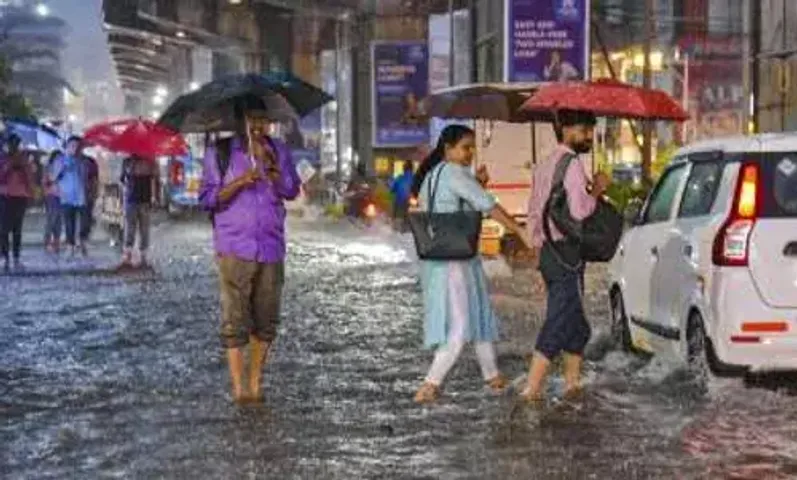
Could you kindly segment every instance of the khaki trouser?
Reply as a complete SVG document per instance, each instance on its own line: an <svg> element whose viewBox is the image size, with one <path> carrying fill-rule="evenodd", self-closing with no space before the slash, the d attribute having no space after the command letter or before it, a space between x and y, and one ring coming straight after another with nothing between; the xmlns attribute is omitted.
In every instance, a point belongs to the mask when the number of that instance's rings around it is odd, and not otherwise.
<svg viewBox="0 0 797 480"><path fill-rule="evenodd" d="M244 346L248 343L250 334L265 342L270 343L274 341L280 321L281 299L284 282L284 266L282 262L274 263L261 263L241 260L230 256L222 256L217 261L219 267L222 317L221 335L222 343L226 348L235 348Z"/></svg>

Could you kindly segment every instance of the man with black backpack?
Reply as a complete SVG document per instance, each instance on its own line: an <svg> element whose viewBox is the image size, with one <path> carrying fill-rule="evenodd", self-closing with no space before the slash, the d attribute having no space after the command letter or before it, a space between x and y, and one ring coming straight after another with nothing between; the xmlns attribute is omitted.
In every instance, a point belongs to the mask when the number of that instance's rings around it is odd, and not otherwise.
<svg viewBox="0 0 797 480"><path fill-rule="evenodd" d="M200 198L201 205L212 214L214 244L220 278L221 302L221 341L226 350L232 384L233 399L237 402L261 401L262 370L279 325L282 290L284 279L286 201L295 199L300 191L301 181L295 168L288 146L266 135L267 120L249 111L241 120L238 136L216 142L206 150ZM244 349L250 347L250 361L246 385L243 381Z"/></svg>
<svg viewBox="0 0 797 480"><path fill-rule="evenodd" d="M532 185L532 195L529 206L529 227L534 246L539 250L539 268L548 290L545 321L538 335L528 377L527 389L523 394L526 400L540 407L544 401L543 388L549 365L554 358L563 353L565 389L565 398L575 398L582 392L580 380L583 352L591 336L591 329L586 319L582 300L584 285L584 264L581 239L572 233L562 232L563 228L551 220L563 216L551 210L560 206L566 210L563 215L570 218L571 222L578 225L596 212L598 200L605 192L610 182L609 177L602 173L596 174L590 183L578 155L588 153L592 148L595 117L589 113L559 111L556 132L559 144L550 157L535 168ZM565 195L567 200L552 206L554 194Z"/></svg>

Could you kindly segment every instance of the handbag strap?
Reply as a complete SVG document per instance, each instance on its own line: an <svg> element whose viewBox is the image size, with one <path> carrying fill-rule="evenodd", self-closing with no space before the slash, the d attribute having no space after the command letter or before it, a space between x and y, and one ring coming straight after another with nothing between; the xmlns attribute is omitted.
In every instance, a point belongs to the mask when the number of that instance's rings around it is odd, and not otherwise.
<svg viewBox="0 0 797 480"><path fill-rule="evenodd" d="M437 192L439 184L443 169L448 165L444 162L433 171L432 172L433 175L436 169L436 173L436 177L433 182L431 180L428 185L429 193L429 204L427 209L429 214L434 213L434 205ZM462 198L459 198L459 211L462 211L463 209L464 202Z"/></svg>
<svg viewBox="0 0 797 480"><path fill-rule="evenodd" d="M564 189L564 180L567 172L570 166L577 156L568 152L564 157L560 159L557 163L551 185L551 189L543 210L542 227L545 239L552 246L552 252L558 263L568 270L573 271L578 271L581 267L583 262L579 261L576 265L572 265L565 261L561 252L553 240L550 224L550 215L551 203L555 194Z"/></svg>

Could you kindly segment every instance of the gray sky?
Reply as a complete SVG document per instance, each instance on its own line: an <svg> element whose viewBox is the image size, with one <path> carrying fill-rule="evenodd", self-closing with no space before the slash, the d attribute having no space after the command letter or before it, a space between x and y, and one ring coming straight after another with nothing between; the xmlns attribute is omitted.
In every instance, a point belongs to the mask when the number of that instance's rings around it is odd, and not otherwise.
<svg viewBox="0 0 797 480"><path fill-rule="evenodd" d="M101 0L49 0L48 4L52 10L53 14L63 18L69 26L68 45L63 58L64 73L75 83L79 83L80 78L74 78L75 71L82 71L83 81L104 80L114 80L113 69L106 41L106 36L102 29L102 21Z"/></svg>

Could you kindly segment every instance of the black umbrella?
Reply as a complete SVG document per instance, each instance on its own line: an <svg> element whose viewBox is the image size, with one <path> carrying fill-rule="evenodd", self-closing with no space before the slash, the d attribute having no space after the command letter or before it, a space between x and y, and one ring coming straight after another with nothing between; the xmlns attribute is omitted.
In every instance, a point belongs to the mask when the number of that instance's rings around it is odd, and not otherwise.
<svg viewBox="0 0 797 480"><path fill-rule="evenodd" d="M286 72L273 72L265 74L242 74L225 76L206 84L196 91L182 96L173 102L161 117L159 122L173 129L184 132L228 131L237 129L243 111L252 110L260 112L271 120L283 122L291 121L304 116L333 99L321 90Z"/></svg>

